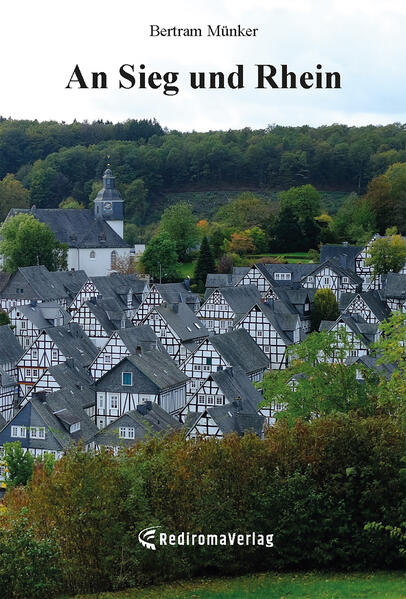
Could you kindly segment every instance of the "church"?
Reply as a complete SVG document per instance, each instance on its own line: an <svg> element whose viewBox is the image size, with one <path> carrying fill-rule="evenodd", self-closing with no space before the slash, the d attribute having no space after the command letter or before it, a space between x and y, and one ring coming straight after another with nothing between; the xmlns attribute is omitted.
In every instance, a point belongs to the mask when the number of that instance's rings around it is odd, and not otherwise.
<svg viewBox="0 0 406 599"><path fill-rule="evenodd" d="M106 168L103 178L103 187L99 192L94 202L94 209L38 209L34 206L29 210L23 210L19 209L10 211L8 218L22 212L31 212L36 219L49 226L58 241L68 245L68 254L67 258L68 270L84 270L88 276L104 276L110 274L114 267L116 257L124 258L130 256L130 246L123 240L124 220L124 202L115 186L115 179L110 168Z"/></svg>

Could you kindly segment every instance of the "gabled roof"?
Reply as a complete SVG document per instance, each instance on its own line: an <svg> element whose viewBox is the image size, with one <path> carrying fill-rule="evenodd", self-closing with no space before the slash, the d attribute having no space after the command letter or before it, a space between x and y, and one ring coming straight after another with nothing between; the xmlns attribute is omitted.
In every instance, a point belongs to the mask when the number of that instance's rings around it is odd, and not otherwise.
<svg viewBox="0 0 406 599"><path fill-rule="evenodd" d="M6 364L10 362L16 363L20 359L24 352L23 348L14 334L10 326L11 325L2 325L0 328L0 364Z"/></svg>
<svg viewBox="0 0 406 599"><path fill-rule="evenodd" d="M363 281L354 271L347 268L342 267L335 259L330 259L316 265L310 265L314 268L302 277L313 276L319 271L324 268L330 268L337 274L341 276L348 277L354 284L358 285L362 285Z"/></svg>
<svg viewBox="0 0 406 599"><path fill-rule="evenodd" d="M181 342L193 341L209 335L209 332L202 322L198 319L193 311L184 303L180 303L178 304L167 305L163 304L154 308L150 311L156 311L165 320L168 325L178 336Z"/></svg>
<svg viewBox="0 0 406 599"><path fill-rule="evenodd" d="M131 321L127 318L123 308L123 305L114 298L103 298L101 299L93 298L84 303L100 324L105 332L109 335L114 331L122 327L133 327Z"/></svg>
<svg viewBox="0 0 406 599"><path fill-rule="evenodd" d="M291 312L275 310L275 308L278 304L278 302L274 302L270 302L258 303L251 309L261 311L264 315L267 318L286 345L289 345L293 343L293 332L298 326L298 322L299 316L297 311Z"/></svg>
<svg viewBox="0 0 406 599"><path fill-rule="evenodd" d="M265 422L265 417L261 415L254 409L249 401L242 399L234 400L231 404L227 404L207 409L208 415L212 418L223 434L235 432L241 437L246 433L253 432L259 436L262 435Z"/></svg>
<svg viewBox="0 0 406 599"><path fill-rule="evenodd" d="M77 364L74 359L69 359L65 362L49 367L47 372L51 375L62 389L71 389L77 392L89 387L93 389L94 381L86 368Z"/></svg>
<svg viewBox="0 0 406 599"><path fill-rule="evenodd" d="M314 264L304 263L274 264L274 263L269 264L255 263L256 267L270 283L280 286L290 285L293 283L299 283L303 277L307 276L315 266ZM289 280L283 281L275 279L275 273L291 273L291 279Z"/></svg>
<svg viewBox="0 0 406 599"><path fill-rule="evenodd" d="M8 283L11 276L11 273L0 272L0 292L2 292L6 287Z"/></svg>
<svg viewBox="0 0 406 599"><path fill-rule="evenodd" d="M364 246L352 246L347 244L337 245L332 245L326 244L321 246L320 253L320 262L322 263L328 260L333 259L340 264L343 268L355 271L355 258L364 250Z"/></svg>
<svg viewBox="0 0 406 599"><path fill-rule="evenodd" d="M50 272L44 265L38 266L20 267L10 278L7 284L2 291L3 297L18 297L14 288L14 280L17 274L23 277L27 284L32 290L30 299L35 299L43 301L49 301L59 299L64 299L69 297L68 293L61 281ZM27 297L25 292L21 297Z"/></svg>
<svg viewBox="0 0 406 599"><path fill-rule="evenodd" d="M226 287L212 291L219 291L231 309L237 317L247 313L250 308L256 303L261 301L261 295L256 286L252 285L240 285L242 286Z"/></svg>
<svg viewBox="0 0 406 599"><path fill-rule="evenodd" d="M269 366L269 362L268 358L245 329L238 329L225 333L211 336L209 340L212 345L225 360L229 364L233 366L239 366L246 373L250 373L259 370L265 369Z"/></svg>
<svg viewBox="0 0 406 599"><path fill-rule="evenodd" d="M38 209L33 206L30 210L26 209L19 209L13 210L8 214L11 216L18 213L31 213L39 221L49 226L58 241L66 244L72 248L127 248L130 246L101 218L96 218L92 210L84 209L80 210L74 209Z"/></svg>
<svg viewBox="0 0 406 599"><path fill-rule="evenodd" d="M371 310L378 320L382 321L390 317L391 311L386 303L382 300L379 292L374 290L365 292L361 292L357 294L342 293L340 297L339 307L341 312L345 311L356 297L360 297Z"/></svg>
<svg viewBox="0 0 406 599"><path fill-rule="evenodd" d="M88 279L87 275L84 270L72 270L68 271L56 271L50 273L50 278L55 280L62 284L66 291L69 297L69 300L73 300L76 295Z"/></svg>
<svg viewBox="0 0 406 599"><path fill-rule="evenodd" d="M387 298L406 299L406 275L397 273L388 273L384 280L384 286L382 292L383 297Z"/></svg>
<svg viewBox="0 0 406 599"><path fill-rule="evenodd" d="M155 349L138 354L134 354L126 357L107 372L96 382L96 389L99 390L116 392L122 389L129 393L146 393L157 394L164 390L179 386L186 383L188 378L177 366L168 354ZM134 372L132 384L122 388L120 372Z"/></svg>
<svg viewBox="0 0 406 599"><path fill-rule="evenodd" d="M253 409L257 409L259 404L264 400L262 396L242 369L238 367L231 367L211 374L209 378L212 378L219 387L229 402L231 402L238 398L243 399L251 403Z"/></svg>
<svg viewBox="0 0 406 599"><path fill-rule="evenodd" d="M241 274L223 274L213 273L211 274L207 274L205 286L206 290L210 290L214 288L221 288L236 285L242 278Z"/></svg>
<svg viewBox="0 0 406 599"><path fill-rule="evenodd" d="M184 281L179 283L175 283L155 284L155 287L161 296L164 302L167 302L168 304L185 303L189 305L193 305L197 304L200 305L200 294L192 293L188 282L186 285Z"/></svg>
<svg viewBox="0 0 406 599"><path fill-rule="evenodd" d="M118 330L117 333L124 343L130 354L136 354L139 347L142 351L146 351L155 349L160 350L166 353L166 351L152 329L149 325L139 325L141 326L127 328Z"/></svg>
<svg viewBox="0 0 406 599"><path fill-rule="evenodd" d="M378 364L378 357L369 355L362 355L364 356L354 357L350 356L345 360L345 364L349 366L355 364L362 364L369 369L374 370L379 374L383 375L389 380L397 367L393 364Z"/></svg>
<svg viewBox="0 0 406 599"><path fill-rule="evenodd" d="M62 306L55 301L51 302L42 302L38 303L32 302L26 305L18 306L18 311L30 321L31 321L37 329L46 329L52 326L55 326L54 321L62 319L62 324L67 324L71 320L71 316L67 311L62 308Z"/></svg>
<svg viewBox="0 0 406 599"><path fill-rule="evenodd" d="M63 429L68 436L68 443L81 440L85 442L95 434L98 429L92 419L87 415L83 408L83 404L78 397L69 390L62 390L46 395L45 405L48 410L57 421L62 424ZM74 433L69 433L69 427L76 423L80 423L80 429Z"/></svg>
<svg viewBox="0 0 406 599"><path fill-rule="evenodd" d="M156 403L148 401L143 404L138 405L137 409L127 412L103 429L98 431L89 442L93 442L99 446L104 445L108 447L115 447L119 446L126 447L132 446L138 440L144 439L154 435L169 433L181 429L182 425L176 419L171 416ZM118 433L119 427L130 427L135 429L134 433L135 439L120 439Z"/></svg>
<svg viewBox="0 0 406 599"><path fill-rule="evenodd" d="M363 317L358 314L342 314L336 321L332 322L326 321L322 321L319 330L331 330L342 322L348 326L352 332L360 338L366 346L367 346L374 342L378 329L377 325L367 323Z"/></svg>
<svg viewBox="0 0 406 599"><path fill-rule="evenodd" d="M92 363L98 352L95 346L84 332L81 326L75 323L70 323L64 326L52 327L46 330L47 334L66 358L72 358L76 361L78 365L87 366Z"/></svg>
<svg viewBox="0 0 406 599"><path fill-rule="evenodd" d="M4 417L3 417L1 413L0 414L0 432L4 427L5 425L6 427L7 422Z"/></svg>

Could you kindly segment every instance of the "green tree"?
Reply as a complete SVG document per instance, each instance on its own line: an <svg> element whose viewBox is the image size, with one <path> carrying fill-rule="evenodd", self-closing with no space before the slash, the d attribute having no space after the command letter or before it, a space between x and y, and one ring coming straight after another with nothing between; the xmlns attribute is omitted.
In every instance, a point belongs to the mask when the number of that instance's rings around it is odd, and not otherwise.
<svg viewBox="0 0 406 599"><path fill-rule="evenodd" d="M181 202L169 207L163 212L160 223L160 232L165 233L175 242L178 256L181 261L185 260L188 250L194 246L198 239L197 220L193 213L189 204L185 202Z"/></svg>
<svg viewBox="0 0 406 599"><path fill-rule="evenodd" d="M8 315L5 311L1 310L0 311L0 326L10 324L10 320Z"/></svg>
<svg viewBox="0 0 406 599"><path fill-rule="evenodd" d="M137 178L129 185L125 191L125 211L126 219L137 224L143 223L145 219L149 205L148 202L148 191L142 178Z"/></svg>
<svg viewBox="0 0 406 599"><path fill-rule="evenodd" d="M255 252L259 254L265 253L268 248L268 244L265 232L260 228L256 226L243 232L249 236L252 242L255 247Z"/></svg>
<svg viewBox="0 0 406 599"><path fill-rule="evenodd" d="M301 224L308 217L313 219L321 214L321 197L318 191L312 185L308 184L297 187L293 187L287 190L278 193L278 197L281 209L288 207L290 207Z"/></svg>
<svg viewBox="0 0 406 599"><path fill-rule="evenodd" d="M338 318L340 313L336 297L333 291L328 288L323 289L319 289L315 292L312 313L312 330L317 331L322 320L334 321Z"/></svg>
<svg viewBox="0 0 406 599"><path fill-rule="evenodd" d="M20 485L26 485L33 475L34 463L34 458L29 451L24 451L19 441L15 442L9 443L4 443L4 461L7 466L7 485L11 488Z"/></svg>
<svg viewBox="0 0 406 599"><path fill-rule="evenodd" d="M0 251L3 255L5 260L4 269L7 271L12 272L22 266L44 265L51 271L62 269L66 269L67 261L67 245L59 243L55 238L54 234L48 226L36 220L32 214L19 214L7 220L0 228L1 239L0 246Z"/></svg>
<svg viewBox="0 0 406 599"><path fill-rule="evenodd" d="M291 206L288 205L281 207L273 229L273 239L271 243L271 248L275 251L296 251L302 249L302 235L299 220Z"/></svg>
<svg viewBox="0 0 406 599"><path fill-rule="evenodd" d="M59 207L59 208L64 209L83 209L84 205L76 200L72 197L71 196L67 198L60 202Z"/></svg>
<svg viewBox="0 0 406 599"><path fill-rule="evenodd" d="M219 209L215 217L215 220L229 227L234 227L240 229L250 228L255 226L264 227L271 214L272 209L270 204L266 203L250 192L243 192L234 200L226 204Z"/></svg>
<svg viewBox="0 0 406 599"><path fill-rule="evenodd" d="M215 265L209 244L207 237L205 236L202 240L198 259L196 265L194 275L194 282L196 283L198 292L203 293L204 292L207 274L215 272Z"/></svg>
<svg viewBox="0 0 406 599"><path fill-rule="evenodd" d="M170 281L178 277L177 268L177 264L178 258L176 250L176 244L167 234L162 233L152 238L147 245L144 253L141 258L140 263L144 271L153 277L157 280Z"/></svg>
<svg viewBox="0 0 406 599"><path fill-rule="evenodd" d="M347 356L353 346L343 328L336 332L312 332L301 344L289 346L287 350L289 365L285 370L273 371L265 374L261 387L267 405L282 404L285 408L278 413L278 418L286 419L292 425L298 418L309 421L316 417L336 413L347 413L355 409L366 415L374 413L377 405L370 399L376 386L378 377L371 372L363 371L364 379L361 383L357 378L358 365L348 366L345 362Z"/></svg>
<svg viewBox="0 0 406 599"><path fill-rule="evenodd" d="M0 182L0 222L6 218L10 210L14 208L26 209L29 208L30 202L30 193L13 174L7 174Z"/></svg>
<svg viewBox="0 0 406 599"><path fill-rule="evenodd" d="M374 275L376 276L386 274L390 272L399 272L406 262L406 242L399 234L390 234L386 237L378 238L373 241L370 247L370 254L366 261L366 265L373 266Z"/></svg>

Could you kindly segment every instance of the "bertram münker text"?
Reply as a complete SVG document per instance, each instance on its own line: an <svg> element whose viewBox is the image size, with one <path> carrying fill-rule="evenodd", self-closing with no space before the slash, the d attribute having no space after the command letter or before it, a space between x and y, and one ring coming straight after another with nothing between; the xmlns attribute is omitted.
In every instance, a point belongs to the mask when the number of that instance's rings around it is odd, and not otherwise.
<svg viewBox="0 0 406 599"><path fill-rule="evenodd" d="M239 25L235 27L230 27L226 25L207 25L205 32L206 37L256 37L259 28L245 27ZM175 26L171 27L161 27L158 25L149 25L150 31L150 37L203 37L203 30L199 27L179 27Z"/></svg>
<svg viewBox="0 0 406 599"><path fill-rule="evenodd" d="M270 64L256 64L255 68L256 72L256 89L294 89L301 88L307 90L312 89L341 89L341 76L339 72L323 71L321 63L316 65L316 71L309 71L298 73L291 71L285 63L277 66ZM123 64L119 69L118 89L146 89L159 90L167 96L173 96L179 93L178 79L180 73L173 71L161 72L148 70L145 64L141 64L137 67L133 64ZM244 66L236 64L236 70L229 72L189 72L189 84L192 89L244 89ZM109 85L107 73L102 71L94 72L83 72L79 65L76 65L66 85L66 89L107 89Z"/></svg>

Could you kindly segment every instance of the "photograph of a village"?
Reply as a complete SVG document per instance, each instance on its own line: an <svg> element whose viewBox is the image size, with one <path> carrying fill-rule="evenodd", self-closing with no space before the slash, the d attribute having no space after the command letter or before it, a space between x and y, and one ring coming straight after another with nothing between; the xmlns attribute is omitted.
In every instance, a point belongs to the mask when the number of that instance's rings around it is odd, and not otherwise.
<svg viewBox="0 0 406 599"><path fill-rule="evenodd" d="M183 0L173 10L160 1L140 13L137 71L158 69L201 69L206 58L215 88L187 90L179 77L179 97L165 96L158 88L159 72L152 73L151 88L129 94L101 85L119 51L113 40L129 43L105 1L91 37L112 35L108 48L90 50L81 70L93 89L71 89L72 51L57 56L63 69L23 96L8 86L0 94L0 532L0 599L161 599L303 599L406 599L406 121L402 56L406 10L401 2L336 3L319 18L332 34L313 24L321 4L255 0L251 9L226 0L197 8L195 18L182 22ZM290 81L308 65L336 72L337 89L278 90L224 89L218 72L233 52L234 66L263 60L264 48L272 47L276 64L276 48L283 47ZM248 39L147 39L149 25L165 31L170 25L216 27L221 31L257 31ZM375 55L393 60L380 90L369 66ZM41 22L36 56L53 36L56 13ZM349 41L365 17L375 44L361 31L356 62L352 42L343 43L345 24ZM78 51L85 52L84 32L92 11L85 5L76 38ZM289 23L290 41L303 29L305 37L286 50L281 23ZM23 27L27 32L36 8L22 1L27 11ZM24 46L16 52L16 65L24 54ZM66 13L66 28L74 17Z"/></svg>

